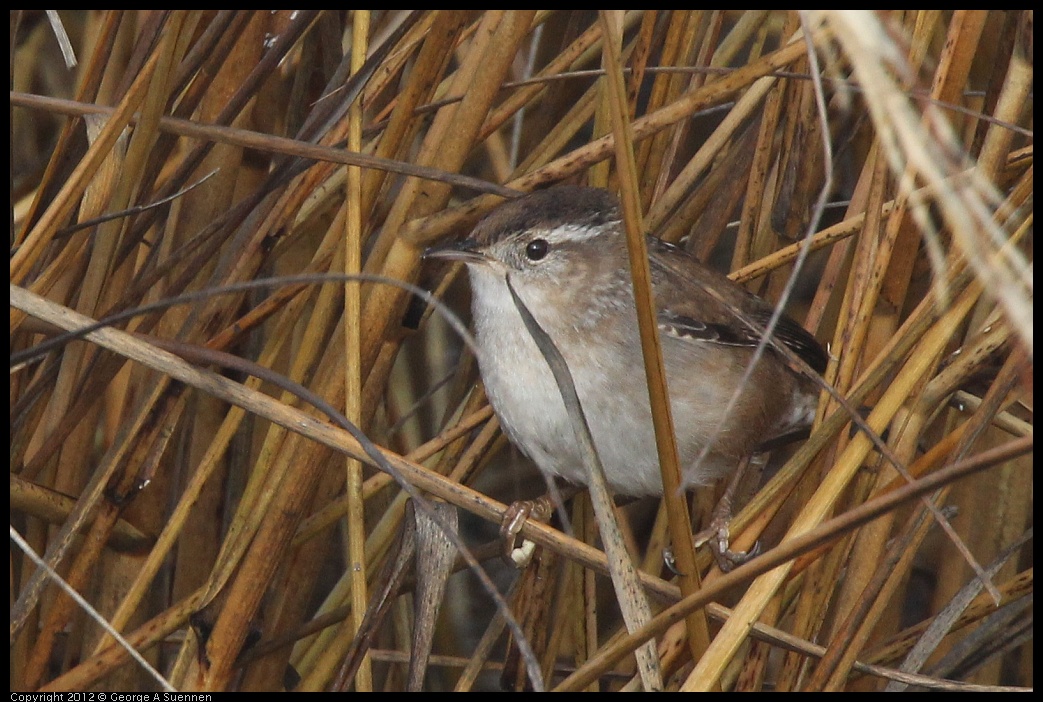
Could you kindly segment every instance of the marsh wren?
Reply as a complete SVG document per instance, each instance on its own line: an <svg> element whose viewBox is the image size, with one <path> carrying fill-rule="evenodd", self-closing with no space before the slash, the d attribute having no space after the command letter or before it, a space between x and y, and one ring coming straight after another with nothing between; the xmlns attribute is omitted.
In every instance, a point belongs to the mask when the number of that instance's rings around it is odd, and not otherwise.
<svg viewBox="0 0 1043 702"><path fill-rule="evenodd" d="M567 362L609 485L618 495L659 495L663 492L641 350L624 227L617 199L605 190L573 186L557 186L508 201L479 222L468 240L429 250L426 256L465 262L469 272L480 369L488 397L508 437L545 473L586 485L587 479L562 397L543 355L530 335L508 290L506 279ZM723 414L749 365L773 310L772 306L674 246L650 237L648 245L659 332L685 488L710 484L770 442L810 426L816 407L817 387L769 345L756 364L728 415ZM790 319L782 316L773 333L776 342L790 349L821 373L828 357L814 337Z"/></svg>

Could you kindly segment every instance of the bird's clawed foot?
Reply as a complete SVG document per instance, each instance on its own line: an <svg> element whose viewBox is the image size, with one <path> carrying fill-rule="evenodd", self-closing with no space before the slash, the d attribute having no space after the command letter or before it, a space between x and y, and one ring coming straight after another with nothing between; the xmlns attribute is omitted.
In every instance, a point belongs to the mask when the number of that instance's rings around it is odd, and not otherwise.
<svg viewBox="0 0 1043 702"><path fill-rule="evenodd" d="M524 568L530 560L536 544L519 536L526 521L531 518L541 522L547 522L552 513L552 504L549 497L545 496L534 500L523 500L514 502L506 509L501 523L500 532L503 550L502 556L504 560L519 568Z"/></svg>
<svg viewBox="0 0 1043 702"><path fill-rule="evenodd" d="M761 553L760 541L755 542L753 547L747 551L733 551L730 547L730 532L728 524L730 520L726 518L714 517L708 530L709 534L708 544L718 566L722 572L729 572L735 568L744 564Z"/></svg>

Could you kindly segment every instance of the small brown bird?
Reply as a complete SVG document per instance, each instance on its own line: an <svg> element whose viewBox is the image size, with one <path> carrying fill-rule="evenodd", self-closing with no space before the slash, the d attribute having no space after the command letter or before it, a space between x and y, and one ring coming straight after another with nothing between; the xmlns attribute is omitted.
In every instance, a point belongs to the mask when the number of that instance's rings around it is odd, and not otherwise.
<svg viewBox="0 0 1043 702"><path fill-rule="evenodd" d="M479 223L468 240L428 251L430 257L464 261L469 269L480 368L487 394L508 436L544 472L582 485L588 482L565 406L549 367L526 328L508 290L506 279L567 361L610 487L619 494L635 496L663 494L645 376L623 224L618 202L607 190L559 185L505 203ZM752 359L763 329L774 311L770 305L672 245L650 237L648 244L658 323L685 487L709 485L770 443L809 426L815 411L818 387L769 346L751 372L730 412L724 413ZM817 371L823 371L828 357L814 337L790 319L782 316L774 330L774 340L795 352Z"/></svg>

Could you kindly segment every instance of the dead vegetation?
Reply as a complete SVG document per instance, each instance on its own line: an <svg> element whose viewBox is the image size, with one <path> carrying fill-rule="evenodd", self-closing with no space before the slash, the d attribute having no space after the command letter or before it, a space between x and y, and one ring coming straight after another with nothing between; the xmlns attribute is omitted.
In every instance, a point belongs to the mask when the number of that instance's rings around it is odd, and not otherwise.
<svg viewBox="0 0 1043 702"><path fill-rule="evenodd" d="M543 482L523 475L483 398L470 350L422 297L375 277L417 283L466 317L465 285L420 258L426 245L462 235L506 195L568 180L632 193L648 229L715 263L768 300L788 296L794 316L831 347L827 380L885 441L886 458L834 399L823 395L817 429L748 500L731 528L736 548L762 540L766 555L724 577L699 548L700 585L683 609L662 558L669 525L659 504L620 511L648 595L666 689L871 690L906 686L1032 686L1032 160L1032 11L870 12L572 11L12 11L11 16L11 684L13 690L185 690L465 689L496 686L610 690L638 687L631 639L624 637L586 498L569 504L572 534L530 521L537 556L516 578L498 562L494 533L507 501L536 495ZM29 557L37 553L166 679L156 680ZM925 497L884 504L869 523L833 520L872 512L909 479L941 476ZM458 537L493 578L481 586L442 531L460 515ZM38 344L122 311L128 314L81 339ZM528 643L531 669L504 642L510 626ZM509 627L487 591L492 586L511 604ZM77 64L67 67L55 38L65 32ZM692 512L700 518L714 497L700 495ZM410 509L408 492L425 496L426 508ZM634 169L616 165L629 148Z"/></svg>

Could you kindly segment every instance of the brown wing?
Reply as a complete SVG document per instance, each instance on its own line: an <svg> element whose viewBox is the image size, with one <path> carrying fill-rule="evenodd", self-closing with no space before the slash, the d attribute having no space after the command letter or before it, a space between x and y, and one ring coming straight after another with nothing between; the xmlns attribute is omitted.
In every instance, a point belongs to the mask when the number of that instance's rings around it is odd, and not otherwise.
<svg viewBox="0 0 1043 702"><path fill-rule="evenodd" d="M773 313L772 306L721 274L703 265L682 250L649 236L649 247L658 306L660 310L658 321L663 330L680 338L690 338L731 346L756 346ZM820 374L825 369L829 357L814 336L784 314L779 319L773 331L773 338L794 352Z"/></svg>

